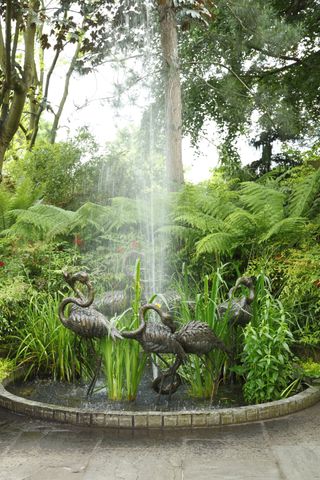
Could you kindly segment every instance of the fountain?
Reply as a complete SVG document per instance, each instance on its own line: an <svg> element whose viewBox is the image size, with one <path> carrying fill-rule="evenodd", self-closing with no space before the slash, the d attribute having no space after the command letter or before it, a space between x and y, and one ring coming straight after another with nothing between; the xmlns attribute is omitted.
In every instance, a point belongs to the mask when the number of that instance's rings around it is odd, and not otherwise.
<svg viewBox="0 0 320 480"><path fill-rule="evenodd" d="M148 92L147 137L139 153L141 168L136 189L136 202L140 219L138 232L143 244L143 265L141 277L136 282L134 295L128 290L116 289L105 293L93 305L93 291L87 273L81 272L73 275L65 273L65 279L75 293L75 297L71 297L74 304L68 316L64 316L64 308L69 298L62 301L59 312L62 323L91 344L91 353L95 360L94 374L88 387L81 384L67 386L51 382L46 387L43 397L32 397L31 385L22 385L18 391L10 378L0 385L0 405L16 412L46 419L82 425L122 428L182 428L205 427L259 420L287 414L316 402L320 397L319 389L310 389L291 398L259 405L244 406L242 399L235 401L231 407L226 408L222 397L217 395L218 405L212 406L213 394L217 393L212 389L209 401L186 398L183 378L185 365L193 354L198 367L203 362L208 371L211 351L217 350L223 359L233 356L233 345L225 345L208 324L193 319L178 328L169 313L150 300L157 292L164 292L167 286L168 273L165 261L168 245L166 236L159 237L159 230L168 215L163 193L169 183L159 159L158 131L155 135L151 87ZM229 293L229 299L218 306L217 315L222 323L226 316L229 329L249 323L254 296L253 278L241 277ZM113 368L118 369L116 373L126 377L127 401L107 399L105 386L97 377L103 360L110 382L116 381ZM145 42L146 64L151 62L152 53L150 49L152 30L150 26L150 6L148 6ZM140 345L145 353L156 354L159 359L143 372L145 357L141 354ZM235 299L233 295L242 284L249 289L249 294ZM127 380L134 373L141 390L133 390ZM94 340L102 337L103 351L96 353ZM87 296L76 286L77 281L88 287ZM132 318L128 321L124 311L133 305ZM151 320L145 317L151 309L157 316ZM121 364L119 358L125 358L125 369ZM220 383L221 370L214 382ZM170 353L174 360L170 364L167 358ZM96 383L101 390L94 393ZM174 291L171 297L180 300ZM40 381L38 391L45 385ZM112 316L117 320L117 325L113 324ZM121 344L126 346L121 353ZM110 397L111 386L107 388Z"/></svg>
<svg viewBox="0 0 320 480"><path fill-rule="evenodd" d="M91 307L87 304L93 301L92 288L87 274L80 272L73 275L65 275L66 280L76 293L79 299L73 299L77 306L76 312L66 319L62 311L67 299L62 301L60 312L64 325L85 338L107 336L109 331L116 340L110 339L111 344L120 344L125 341L141 345L145 352L161 354L173 353L176 361L154 380L149 373L142 379L138 402L132 403L106 400L105 391L96 393L91 397L86 397L84 388L79 384L66 386L59 383L38 381L36 391L33 383L16 385L11 378L0 384L0 405L14 411L33 416L72 424L120 428L144 428L209 427L224 424L240 423L276 417L290 413L311 405L320 399L320 389L312 387L290 398L258 405L241 406L243 402L235 401L232 407L225 408L223 396L219 397L219 408L208 405L208 401L186 400L179 388L181 383L178 370L183 362L188 360L189 354L206 355L213 347L232 355L229 350L204 322L192 321L178 330L170 314L163 312L156 304L146 304L139 309L140 324L136 330L123 330L119 332L104 316L93 309L88 316ZM76 281L88 286L89 302L76 286ZM158 404L158 395L172 394L173 398L168 404ZM148 310L154 310L159 318L155 321L146 320L145 315ZM233 322L228 319L229 325L234 322L239 312L237 308L232 310ZM230 299L229 304L234 306L234 302L242 304L245 297L241 297L236 300ZM154 388L154 393L150 387L150 383ZM220 311L225 305L220 306Z"/></svg>

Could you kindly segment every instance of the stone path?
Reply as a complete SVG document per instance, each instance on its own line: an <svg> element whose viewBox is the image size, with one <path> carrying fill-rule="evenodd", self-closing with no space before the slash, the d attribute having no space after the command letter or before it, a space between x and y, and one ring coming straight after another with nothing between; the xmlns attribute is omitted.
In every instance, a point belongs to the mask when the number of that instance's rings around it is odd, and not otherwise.
<svg viewBox="0 0 320 480"><path fill-rule="evenodd" d="M41 421L11 414L0 408L0 480L147 480L320 480L320 403L309 409L275 420L235 426L215 427L209 430L133 431L99 429L69 426Z"/></svg>

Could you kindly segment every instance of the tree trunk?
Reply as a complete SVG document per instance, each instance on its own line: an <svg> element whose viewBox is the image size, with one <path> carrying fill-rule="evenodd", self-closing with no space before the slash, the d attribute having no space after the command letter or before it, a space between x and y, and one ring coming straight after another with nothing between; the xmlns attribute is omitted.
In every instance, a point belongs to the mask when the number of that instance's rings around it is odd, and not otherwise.
<svg viewBox="0 0 320 480"><path fill-rule="evenodd" d="M26 97L26 92L22 90L19 92L14 92L13 98L11 106L5 121L3 125L1 125L0 140L0 183L2 179L2 171L5 154L19 126L20 121L25 103Z"/></svg>
<svg viewBox="0 0 320 480"><path fill-rule="evenodd" d="M168 180L168 186L170 190L175 190L179 188L184 181L182 158L182 135L181 131L182 125L182 115L181 88L179 66L178 48L177 27L175 14L173 6L172 0L159 0L161 44L164 68L165 88L166 133L166 165Z"/></svg>
<svg viewBox="0 0 320 480"><path fill-rule="evenodd" d="M5 154L19 126L29 88L32 83L34 75L34 49L36 29L36 16L39 10L39 0L29 0L28 7L26 25L23 32L24 44L24 54L23 67L20 71L16 66L16 58L19 29L17 23L14 37L12 39L11 25L12 19L12 1L7 3L6 13L5 36L3 33L3 28L0 23L0 65L2 70L5 74L5 88L1 97L2 104L0 104L1 113L0 132L0 182L2 177L2 171Z"/></svg>

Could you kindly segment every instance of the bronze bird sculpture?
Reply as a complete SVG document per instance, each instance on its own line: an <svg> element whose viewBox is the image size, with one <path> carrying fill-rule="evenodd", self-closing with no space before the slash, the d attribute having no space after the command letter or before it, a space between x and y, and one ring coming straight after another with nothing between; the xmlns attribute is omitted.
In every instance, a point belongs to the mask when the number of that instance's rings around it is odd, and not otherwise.
<svg viewBox="0 0 320 480"><path fill-rule="evenodd" d="M108 290L96 298L93 305L100 312L107 316L119 315L129 308L132 304L134 292L133 289L127 286L134 283L134 266L138 260L143 254L134 250L133 250L124 254L123 265L123 273L126 281L121 281L122 285L118 285L117 289Z"/></svg>
<svg viewBox="0 0 320 480"><path fill-rule="evenodd" d="M176 373L179 366L185 361L187 356L182 346L175 338L173 334L175 326L171 316L163 311L155 304L145 304L140 308L139 315L140 324L137 330L131 331L121 331L121 337L129 339L133 339L139 342L143 349L147 353L155 353L169 368L165 373L161 373L153 382L153 388L160 394L170 394L174 393L181 383L181 379ZM149 309L153 310L160 316L161 322L151 320L145 321L145 314ZM170 367L160 354L167 354L165 353L175 354L177 358L174 364ZM169 377L172 379L167 387L163 388L164 380Z"/></svg>
<svg viewBox="0 0 320 480"><path fill-rule="evenodd" d="M105 315L109 316L113 316L117 314L120 314L130 307L132 299L130 289L126 289L118 290L111 290L106 292L96 299L94 303L94 307L100 312Z"/></svg>
<svg viewBox="0 0 320 480"><path fill-rule="evenodd" d="M79 298L70 297L64 298L59 306L59 317L63 325L78 335L82 337L91 339L104 337L108 335L114 339L117 338L121 338L121 336L117 330L113 327L105 316L90 306L94 299L94 291L88 275L86 272L79 272L71 276L69 273L65 272L64 275L65 281L69 284ZM88 289L86 300L81 293L76 287L76 281L86 285ZM66 307L69 303L73 304L68 317L65 316L65 311Z"/></svg>
<svg viewBox="0 0 320 480"><path fill-rule="evenodd" d="M200 356L209 354L212 350L217 349L221 350L229 355L232 353L226 346L222 340L215 335L213 331L207 323L199 321L190 321L181 327L179 330L174 333L174 337L180 344L187 354L195 354Z"/></svg>
<svg viewBox="0 0 320 480"><path fill-rule="evenodd" d="M226 313L229 318L229 323L231 326L238 325L245 326L251 319L251 305L255 298L254 279L253 277L245 277L245 276L237 279L235 286L231 288L228 295L229 299L217 306L217 312L219 317L222 318ZM247 296L243 296L239 298L233 298L233 295L240 285L243 285L249 289L249 293Z"/></svg>
<svg viewBox="0 0 320 480"><path fill-rule="evenodd" d="M159 307L154 304L145 304L140 308L139 317L140 325L135 331L121 331L121 337L129 339L133 339L139 342L146 353L156 353L154 354L169 353L175 354L180 358L182 362L186 359L186 354L181 345L174 337L172 332L174 331L175 327L171 316L161 311ZM151 320L145 321L145 314L150 309L155 311L160 316L161 322Z"/></svg>
<svg viewBox="0 0 320 480"><path fill-rule="evenodd" d="M195 354L199 356L207 356L213 349L218 349L232 356L232 352L226 346L221 339L216 336L213 331L207 323L199 321L191 321L183 325L178 331L174 321L170 314L162 312L159 308L157 311L163 324L167 326L170 329L172 337L181 345L185 354ZM163 378L169 375L174 377L175 373L183 362L181 356L177 355L177 360L168 372L164 373L161 378L157 377L153 383L155 390L161 393L167 393L167 391L163 392L161 382L163 383Z"/></svg>
<svg viewBox="0 0 320 480"><path fill-rule="evenodd" d="M113 327L105 316L92 307L90 307L94 299L94 291L87 272L79 272L73 275L66 272L63 274L65 280L74 291L78 298L68 297L63 299L59 306L58 315L63 325L80 337L90 340L91 349L95 352L92 340L95 338L102 338L108 335L113 339L122 338L120 334L115 327ZM101 357L97 362L96 372L89 386L87 393L89 396L92 392L101 366ZM87 286L87 298L85 298L76 286L77 281ZM68 317L65 316L65 310L68 304L73 304Z"/></svg>

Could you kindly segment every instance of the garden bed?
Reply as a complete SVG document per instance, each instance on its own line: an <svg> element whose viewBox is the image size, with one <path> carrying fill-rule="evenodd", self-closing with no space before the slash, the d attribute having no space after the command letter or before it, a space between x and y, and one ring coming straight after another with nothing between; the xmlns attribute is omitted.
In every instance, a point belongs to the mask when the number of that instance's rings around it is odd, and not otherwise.
<svg viewBox="0 0 320 480"><path fill-rule="evenodd" d="M103 427L140 429L141 428L175 428L179 427L190 428L206 427L244 423L274 418L293 413L313 405L320 400L320 386L312 386L301 392L286 399L255 405L216 409L209 408L200 410L186 410L166 412L146 411L108 411L104 410L94 411L87 408L74 408L32 401L12 394L6 388L9 384L21 378L21 371L5 379L0 385L0 406L16 413L27 415L31 417L71 424Z"/></svg>

